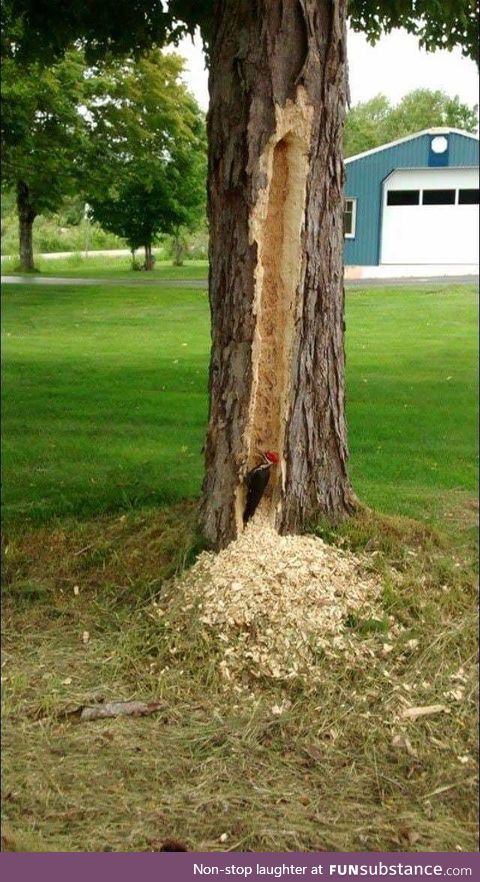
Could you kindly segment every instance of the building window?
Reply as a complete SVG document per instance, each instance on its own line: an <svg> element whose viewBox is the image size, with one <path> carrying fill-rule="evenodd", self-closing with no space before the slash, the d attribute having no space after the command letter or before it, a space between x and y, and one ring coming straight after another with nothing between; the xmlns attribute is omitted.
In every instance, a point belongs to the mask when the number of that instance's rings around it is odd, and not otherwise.
<svg viewBox="0 0 480 882"><path fill-rule="evenodd" d="M453 189L436 189L434 190L424 190L422 201L424 205L455 205L455 194L457 192Z"/></svg>
<svg viewBox="0 0 480 882"><path fill-rule="evenodd" d="M420 200L420 190L389 190L387 194L387 206L407 206L418 205Z"/></svg>
<svg viewBox="0 0 480 882"><path fill-rule="evenodd" d="M469 205L470 204L479 204L480 200L479 198L480 194L480 189L459 189L459 198L458 200L459 204Z"/></svg>
<svg viewBox="0 0 480 882"><path fill-rule="evenodd" d="M344 232L345 238L354 238L356 230L356 209L357 199L345 199L344 208Z"/></svg>

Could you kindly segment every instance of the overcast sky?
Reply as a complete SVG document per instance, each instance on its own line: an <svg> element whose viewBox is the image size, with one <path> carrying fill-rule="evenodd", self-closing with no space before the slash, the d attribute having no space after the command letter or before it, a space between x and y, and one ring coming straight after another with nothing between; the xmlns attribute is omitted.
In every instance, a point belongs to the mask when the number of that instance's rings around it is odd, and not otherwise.
<svg viewBox="0 0 480 882"><path fill-rule="evenodd" d="M460 51L428 53L419 49L416 39L402 31L396 31L385 37L374 47L369 46L365 38L360 34L349 33L349 60L352 103L367 100L381 91L395 103L405 94L416 88L442 89L451 96L458 95L468 105L478 104L478 76L476 64L462 57ZM176 51L183 55L187 63L186 80L190 89L195 95L201 107L206 110L208 105L207 75L200 40L193 45L188 37L180 45Z"/></svg>

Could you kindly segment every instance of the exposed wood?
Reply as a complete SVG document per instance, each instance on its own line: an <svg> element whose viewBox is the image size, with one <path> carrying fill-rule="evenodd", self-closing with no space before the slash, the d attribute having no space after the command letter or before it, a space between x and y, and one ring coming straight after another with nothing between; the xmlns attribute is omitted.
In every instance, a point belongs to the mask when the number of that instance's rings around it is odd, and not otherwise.
<svg viewBox="0 0 480 882"><path fill-rule="evenodd" d="M245 474L255 463L258 448L279 451L281 461L262 506L263 512L280 532L299 532L314 512L342 515L352 508L353 498L346 472L347 451L344 409L342 137L347 87L345 36L346 3L321 0L262 0L254 5L246 0L217 0L210 72L209 151L210 295L212 319L212 350L210 372L210 416L206 447L206 474L203 491L202 520L205 535L217 548L228 544L242 529Z"/></svg>

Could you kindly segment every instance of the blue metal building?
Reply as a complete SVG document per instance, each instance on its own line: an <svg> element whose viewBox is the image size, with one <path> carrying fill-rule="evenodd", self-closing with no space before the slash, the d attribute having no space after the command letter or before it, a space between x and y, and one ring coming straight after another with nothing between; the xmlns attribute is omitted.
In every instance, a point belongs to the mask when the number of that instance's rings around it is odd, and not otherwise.
<svg viewBox="0 0 480 882"><path fill-rule="evenodd" d="M350 158L346 160L345 213L345 265L350 266L409 265L455 265L459 267L472 266L478 263L479 211L479 141L477 136L455 129L442 128L425 130Z"/></svg>

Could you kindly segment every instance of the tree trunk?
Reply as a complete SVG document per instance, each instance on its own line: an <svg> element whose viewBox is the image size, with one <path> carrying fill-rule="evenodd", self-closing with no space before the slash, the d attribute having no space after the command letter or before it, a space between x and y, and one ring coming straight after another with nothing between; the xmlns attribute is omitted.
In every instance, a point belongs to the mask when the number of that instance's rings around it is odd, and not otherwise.
<svg viewBox="0 0 480 882"><path fill-rule="evenodd" d="M17 206L19 225L19 254L20 262L19 269L23 272L30 272L34 271L33 250L33 223L37 214L32 206L29 188L25 182L19 181L17 184Z"/></svg>
<svg viewBox="0 0 480 882"><path fill-rule="evenodd" d="M153 256L151 244L145 244L144 249L145 247L145 271L149 271L153 270L155 261Z"/></svg>
<svg viewBox="0 0 480 882"><path fill-rule="evenodd" d="M346 471L347 453L344 398L343 181L342 140L347 88L345 0L333 3L328 0L216 0L216 30L211 51L209 135L210 298L212 325L209 425L206 444L206 472L203 489L202 522L205 535L217 548L226 545L242 528L246 472L258 462L258 450L274 450L280 455L280 465L273 468L268 493L261 505L264 513L280 532L299 532L313 514L345 515L355 503Z"/></svg>
<svg viewBox="0 0 480 882"><path fill-rule="evenodd" d="M186 247L185 238L179 230L173 236L173 252L174 258L173 262L175 266L183 266Z"/></svg>

